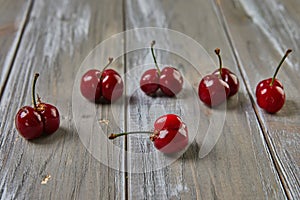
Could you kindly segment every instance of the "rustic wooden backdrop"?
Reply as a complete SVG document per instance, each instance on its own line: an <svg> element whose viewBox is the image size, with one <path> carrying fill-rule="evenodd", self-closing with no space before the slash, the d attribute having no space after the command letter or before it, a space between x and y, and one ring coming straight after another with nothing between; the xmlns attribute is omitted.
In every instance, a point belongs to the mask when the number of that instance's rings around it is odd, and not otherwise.
<svg viewBox="0 0 300 200"><path fill-rule="evenodd" d="M1 101L0 114L0 199L300 199L300 149L300 80L299 54L300 40L300 2L296 0L272 0L268 1L252 0L216 0L212 1L198 0L182 1L178 0L154 1L124 0L89 0L85 1L75 0L0 0L0 95ZM213 51L216 47L221 48L225 65L230 67L239 77L241 84L239 94L227 103L226 119L221 137L209 155L201 159L198 157L199 146L193 145L172 165L153 172L135 174L117 171L102 164L93 157L82 144L78 136L72 116L72 94L74 78L82 61L97 44L115 34L130 28L155 27L168 28L184 33L198 42L215 58ZM56 105L61 113L61 127L54 135L29 142L20 137L14 128L14 116L21 106L30 104L30 86L34 71L41 74L37 90L44 99ZM293 53L288 58L277 77L284 83L287 99L283 109L275 115L268 115L257 106L255 98L255 87L259 81L273 74L274 69L287 48L293 48ZM107 131L116 130L135 130L141 127L150 127L153 122L152 116L141 118L141 113L148 110L152 101L137 90L132 96L133 102L121 110L120 124L111 124ZM139 51L125 55L117 61L118 71L123 73L145 62L145 52ZM117 145L130 151L149 151L148 143L138 137L127 137L114 141ZM109 105L99 107L103 119L112 120ZM184 112L184 101L170 106L188 118L189 113ZM119 162L120 168L130 168L132 164L124 154ZM135 87L130 80L125 79L127 93ZM146 160L140 166L144 170L151 169L151 164ZM119 48L126 48L124 44L132 42L132 38L124 38L124 43ZM191 72L185 71L185 76L192 76ZM184 62L179 67L184 71ZM158 56L162 63L165 58ZM154 99L158 105L160 100Z"/></svg>

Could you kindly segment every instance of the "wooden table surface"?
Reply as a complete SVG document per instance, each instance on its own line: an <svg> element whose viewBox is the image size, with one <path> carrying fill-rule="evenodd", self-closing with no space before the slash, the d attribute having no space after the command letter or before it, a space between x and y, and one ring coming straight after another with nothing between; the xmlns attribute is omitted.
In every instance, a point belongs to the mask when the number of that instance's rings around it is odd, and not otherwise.
<svg viewBox="0 0 300 200"><path fill-rule="evenodd" d="M150 1L128 0L85 0L0 0L0 93L1 97L0 134L0 199L9 199L206 199L300 199L300 74L299 57L300 43L300 0L272 0L268 1L252 0L192 0L186 1L178 0ZM155 171L151 170L152 163L146 159L137 166L146 173L129 173L113 169L103 164L93 157L81 142L74 121L72 111L72 96L74 80L82 61L96 45L115 34L134 28L155 27L168 28L183 33L201 44L216 62L213 50L217 47L221 48L224 64L237 74L240 81L240 89L238 94L227 102L226 116L221 136L211 152L204 158L199 158L199 142L196 137L194 142L182 156L170 165ZM41 74L37 89L42 98L57 106L61 114L61 127L55 134L30 142L20 137L15 128L14 119L17 110L22 106L30 104L31 81L35 71ZM156 105L167 103L170 107L183 115L186 119L193 119L185 109L184 100L172 105L172 99L146 97L142 92L138 90L132 94L131 99L120 111L120 120L106 128L107 134L113 130L136 130L152 126L154 120L152 115L146 115L151 105L155 100ZM293 49L293 53L288 57L278 75L285 87L286 101L281 111L274 115L267 114L256 105L255 88L257 83L264 78L271 77L277 64L287 48ZM122 74L146 62L152 62L148 48L144 51L132 52L124 55L116 61L117 70ZM114 144L128 151L140 152L153 150L153 145L142 137L128 137L115 140ZM192 72L185 69L183 60L179 61L175 58L173 64L181 70L186 77L192 77L195 91L201 76L194 77ZM142 42L143 35L138 35L134 38L124 38L123 42L111 48L125 49L132 42ZM124 153L116 165L129 169L135 164ZM108 105L99 106L101 118L109 120L113 118ZM125 78L125 93L130 93L134 87L132 79ZM169 55L161 53L157 58L162 64ZM200 104L202 112L211 112L208 108ZM200 74L209 73L213 68L209 67ZM49 181L44 179L50 175Z"/></svg>

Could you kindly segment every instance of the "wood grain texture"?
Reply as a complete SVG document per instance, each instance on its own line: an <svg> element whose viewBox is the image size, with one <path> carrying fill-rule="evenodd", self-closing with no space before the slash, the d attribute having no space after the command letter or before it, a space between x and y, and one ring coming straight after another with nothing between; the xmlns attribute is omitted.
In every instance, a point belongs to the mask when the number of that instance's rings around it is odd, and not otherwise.
<svg viewBox="0 0 300 200"><path fill-rule="evenodd" d="M102 164L93 157L82 144L78 136L72 116L72 92L75 76L80 64L89 52L101 41L115 33L122 31L122 7L118 1L104 1L100 4L96 1L64 0L50 1L36 0L33 5L32 9L11 73L1 102L0 169L0 199L124 199L124 173L111 169ZM61 115L61 125L59 130L53 135L30 142L25 140L19 136L14 126L14 117L17 111L21 106L30 104L30 87L33 75L36 71L40 73L37 90L42 99L57 106ZM105 119L109 120L113 118L109 110L109 105L97 108L99 112L99 119ZM41 183L47 174L51 176L46 185ZM123 60L119 59L118 70L122 71ZM111 132L115 125L111 124L106 130ZM122 147L123 143L120 139L118 144ZM120 159L120 165L122 165L124 159ZM83 106L76 109L85 109Z"/></svg>
<svg viewBox="0 0 300 200"><path fill-rule="evenodd" d="M1 0L0 3L1 6L0 9L1 16L0 21L0 47L1 45L0 54L0 99L4 89L11 67L15 58L16 53L23 33L31 8L32 0L22 1L12 0L14 1L6 0Z"/></svg>
<svg viewBox="0 0 300 200"><path fill-rule="evenodd" d="M152 1L124 0L124 6L118 1L74 0L32 1L0 0L0 69L1 73L0 134L0 199L184 199L300 199L299 175L299 132L299 107L299 45L300 29L299 0L282 1L272 0L267 2L243 0L221 1L205 1L191 0L187 2L178 0ZM125 29L148 27L150 26L171 29L184 33L202 45L208 52L212 59L217 61L213 51L218 46L221 50L224 64L237 74L241 83L239 94L229 100L226 104L226 118L221 136L214 148L206 157L200 158L205 133L209 130L210 125L221 123L211 113L223 113L221 108L214 110L209 109L193 97L202 76L211 72L217 67L209 60L203 60L203 55L196 54L193 48L183 41L178 41L166 33L158 36L154 33L138 31L133 34L127 33L122 41L115 42L105 51L99 52L89 67L102 67L114 49L126 50L142 44L147 48L152 39L157 40L157 58L159 63L176 67L181 71L185 79L184 89L177 98L148 97L139 90L139 79L144 70L154 67L149 48L137 49L117 58L113 64L119 73L126 72L124 79L125 83L124 106L96 105L96 115L85 115L81 122L74 122L73 109L85 109L89 102L77 104L72 101L73 87L77 73L81 73L79 66L90 51L100 42ZM198 134L185 153L178 159L166 167L153 171L155 167L169 159L156 153L152 143L147 135L133 136L115 139L113 143L123 151L117 158L116 153L108 148L95 145L95 149L106 152L108 161L121 170L136 171L145 173L124 173L101 164L85 147L78 134L83 128L75 129L87 120L95 122L88 135L93 136L100 119L109 124L99 123L104 135L112 132L140 130L151 130L155 119L165 113L175 113L181 116L188 125L190 135ZM30 94L32 77L35 72L40 73L37 90L42 99L57 106L61 114L61 127L54 135L29 142L20 137L15 130L14 121L15 114L21 106L30 104ZM294 52L285 63L278 76L285 86L287 101L282 110L277 114L272 116L265 113L256 106L254 92L257 82L271 75L286 48L292 48ZM175 47L185 51L184 56L167 50ZM138 157L140 153L154 153L147 157ZM200 110L199 123L197 119L197 110ZM200 129L195 131L197 121Z"/></svg>
<svg viewBox="0 0 300 200"><path fill-rule="evenodd" d="M241 66L242 72L252 99L256 100L255 93L255 88L257 83L261 80L272 76L277 65L287 48L291 48L294 52L290 55L278 74L278 78L284 85L286 96L286 102L282 110L275 115L270 115L263 112L255 103L254 105L267 142L277 169L279 172L287 194L290 199L300 199L300 186L299 182L300 172L300 153L299 149L300 141L299 132L300 113L299 68L299 38L300 34L299 13L299 1L287 1L279 2L275 0L263 4L261 1L233 1L230 3L220 3L231 37L237 58Z"/></svg>
<svg viewBox="0 0 300 200"><path fill-rule="evenodd" d="M259 125L245 86L243 82L222 25L217 16L218 11L213 4L207 1L192 1L188 3L181 1L158 1L144 2L132 0L126 2L126 29L151 26L169 28L179 31L191 37L201 44L215 60L213 50L217 47L221 48L225 65L237 73L241 81L241 87L238 95L229 100L223 132L218 142L209 155L202 159L198 157L201 142L203 138L197 138L184 155L170 166L156 171L140 174L128 174L128 193L130 199L269 199L285 199L286 197L278 175ZM161 108L167 105L187 119L193 119L185 111L182 102L156 98L157 99L145 98L141 91L136 91L132 98L140 102L128 107L128 120L127 126L129 130L135 130L141 128L151 128L155 117L162 113ZM159 61L163 63L174 58L173 64L179 67L186 77L191 78L195 90L202 76L194 77L191 72L183 70L186 64L181 58L160 52ZM151 62L151 56L146 51L139 51L127 55L126 64L128 70L140 65ZM128 145L129 151L138 152L148 152L154 147L147 141L147 137L128 137ZM154 164L145 159L138 167L149 171ZM144 35L137 35L127 40L127 45L131 42L143 42ZM204 115L201 129L206 130L208 121L212 119ZM215 67L208 66L200 74L210 73ZM210 114L210 110L201 104L201 112ZM136 86L128 84L128 91L136 90ZM158 40L177 43L175 41L170 41L165 38L158 38ZM128 168L136 164L128 162ZM151 114L150 109L154 109Z"/></svg>

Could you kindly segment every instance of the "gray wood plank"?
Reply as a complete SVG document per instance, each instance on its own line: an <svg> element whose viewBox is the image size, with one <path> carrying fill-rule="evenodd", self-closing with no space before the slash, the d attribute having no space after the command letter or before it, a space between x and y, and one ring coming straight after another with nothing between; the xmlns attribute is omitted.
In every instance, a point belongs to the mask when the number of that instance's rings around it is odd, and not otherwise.
<svg viewBox="0 0 300 200"><path fill-rule="evenodd" d="M203 137L199 136L183 156L171 165L162 169L142 174L128 174L128 193L130 199L286 199L285 193L263 136L245 86L242 81L239 71L222 26L217 17L215 7L209 1L191 1L187 3L183 1L154 1L144 2L132 0L126 2L126 29L151 26L174 29L190 36L202 45L215 60L213 50L217 47L221 48L224 64L238 74L241 81L241 87L238 95L229 100L227 105L226 118L222 134L213 150L203 159L199 158L199 150ZM164 105L168 105L185 118L190 120L194 118L184 111L184 102L168 100L164 98L148 99L135 87L139 77L134 76L131 81L136 83L131 85L128 79L128 93L136 90L132 97L137 102L133 105L129 105L128 110L127 130L133 130L151 128L154 120L162 112L160 108ZM188 64L182 58L166 53L157 57L160 62L169 62L180 68L186 77L190 78L195 90L202 76L185 69ZM130 152L147 152L154 148L145 136L128 137L128 146ZM151 56L144 51L137 51L127 55L127 71L137 66L151 62ZM213 111L200 104L202 120L201 129L206 130L210 119L209 113ZM144 42L145 35L137 35L127 38L127 46L135 42ZM151 171L151 167L156 164L146 159L138 164L141 169ZM214 66L208 66L200 71L202 75L212 72ZM169 40L163 36L155 40L167 41L171 45L181 42ZM138 165L128 157L128 168ZM193 52L186 48L186 53L193 57ZM152 109L153 109L151 116L146 114Z"/></svg>
<svg viewBox="0 0 300 200"><path fill-rule="evenodd" d="M22 39L7 85L1 101L0 154L0 199L123 199L125 194L124 173L112 169L97 161L83 145L78 136L72 114L72 95L74 79L81 63L88 54L98 43L116 33L122 31L122 5L117 1L102 1L101 5L98 1L89 0L84 2L79 0L69 1L62 1L58 0L50 1L38 0L34 2L31 14ZM22 105L30 105L30 87L34 72L40 72L37 90L42 99L57 106L61 115L61 125L59 130L53 135L30 142L20 137L14 127L14 118L17 111ZM110 106L97 106L98 118L113 121L114 117L110 111ZM107 131L115 131L123 126L122 117L124 112L120 111L120 122L108 124ZM123 59L121 58L116 61L117 70L122 73ZM103 64L107 62L107 54L102 52L99 58ZM41 183L47 175L52 176L45 185ZM123 149L123 139L114 142ZM124 158L119 158L120 169L122 168ZM115 45L110 48L118 48L120 44ZM78 109L86 109L84 105ZM95 124L99 120L96 115ZM114 152L110 152L109 157Z"/></svg>
<svg viewBox="0 0 300 200"><path fill-rule="evenodd" d="M247 87L255 103L255 87L259 81L272 76L277 65L287 48L295 50L288 58L284 64L278 75L278 79L284 84L286 95L286 102L283 108L275 115L271 115L266 113L254 104L257 114L274 161L279 172L286 191L290 199L300 199L300 186L299 182L300 174L300 150L299 152L300 139L299 135L300 129L299 123L300 119L299 115L300 111L299 70L299 57L298 55L300 42L299 41L300 32L299 13L299 1L287 1L279 2L274 0L267 3L259 1L233 1L226 4L220 3L229 29L238 60L241 66L243 75L246 81Z"/></svg>
<svg viewBox="0 0 300 200"><path fill-rule="evenodd" d="M28 0L27 1L5 0L1 0L0 3L1 6L0 9L1 16L0 21L0 47L1 45L0 54L0 99L4 88L5 84L9 74L20 41L29 13L30 13L32 1Z"/></svg>

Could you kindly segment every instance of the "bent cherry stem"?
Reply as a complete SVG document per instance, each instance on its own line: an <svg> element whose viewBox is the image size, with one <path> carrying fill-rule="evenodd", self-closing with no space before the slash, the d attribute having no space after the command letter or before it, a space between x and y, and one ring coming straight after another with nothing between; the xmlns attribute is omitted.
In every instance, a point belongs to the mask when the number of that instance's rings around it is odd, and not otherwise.
<svg viewBox="0 0 300 200"><path fill-rule="evenodd" d="M111 58L110 56L108 59L108 62L104 67L101 72L100 77L101 79L103 72L107 69L105 68L109 67L113 60L112 56Z"/></svg>
<svg viewBox="0 0 300 200"><path fill-rule="evenodd" d="M37 104L35 94L35 89L37 80L39 76L39 73L35 73L32 86L32 102L35 110L37 110Z"/></svg>
<svg viewBox="0 0 300 200"><path fill-rule="evenodd" d="M277 75L280 68L282 64L288 55L288 54L292 52L292 49L288 49L283 57L280 62L276 69L276 70L272 78L272 80L270 84L270 86L273 86L276 76Z"/></svg>
<svg viewBox="0 0 300 200"><path fill-rule="evenodd" d="M133 132L126 132L120 133L114 134L116 133L111 133L111 136L110 134L109 139L111 139L111 140L116 138L122 136L133 134L154 134L154 132L146 131L135 131Z"/></svg>
<svg viewBox="0 0 300 200"><path fill-rule="evenodd" d="M112 57L109 57L108 60L109 61L105 66L102 71L103 71L112 63L113 59Z"/></svg>
<svg viewBox="0 0 300 200"><path fill-rule="evenodd" d="M217 48L216 47L215 52L218 57L219 61L219 75L221 79L222 77L222 60L220 54L220 50L221 49Z"/></svg>
<svg viewBox="0 0 300 200"><path fill-rule="evenodd" d="M157 72L160 77L161 73L161 72L158 66L155 54L154 53L154 48L153 48L155 44L155 43L154 39L151 44L151 51L153 59L155 63L156 69L157 67Z"/></svg>

